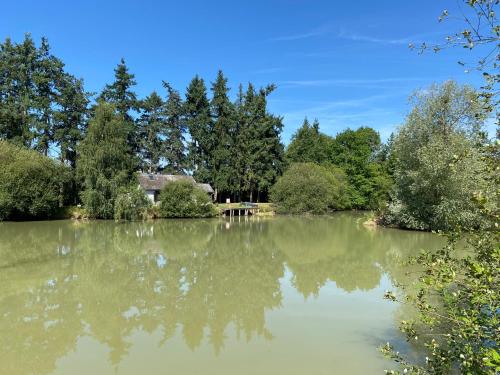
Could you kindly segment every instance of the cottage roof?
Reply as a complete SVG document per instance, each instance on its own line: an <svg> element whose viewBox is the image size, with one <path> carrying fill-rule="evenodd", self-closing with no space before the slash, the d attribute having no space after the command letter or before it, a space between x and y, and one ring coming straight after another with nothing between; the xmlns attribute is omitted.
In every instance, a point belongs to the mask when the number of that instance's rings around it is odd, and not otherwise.
<svg viewBox="0 0 500 375"><path fill-rule="evenodd" d="M186 175L168 175L158 174L140 173L138 177L139 183L141 187L145 190L149 190L158 191L162 190L165 185L170 182L179 181L188 181L197 186L207 193L212 194L214 193L214 191L210 184L201 183L197 183L192 176Z"/></svg>
<svg viewBox="0 0 500 375"><path fill-rule="evenodd" d="M139 183L141 187L145 190L161 190L167 183L177 181L188 181L194 184L196 183L192 176L184 175L168 175L158 174L140 173L138 177Z"/></svg>
<svg viewBox="0 0 500 375"><path fill-rule="evenodd" d="M214 191L210 184L202 183L197 183L197 186L203 190L207 193L213 194L214 192Z"/></svg>

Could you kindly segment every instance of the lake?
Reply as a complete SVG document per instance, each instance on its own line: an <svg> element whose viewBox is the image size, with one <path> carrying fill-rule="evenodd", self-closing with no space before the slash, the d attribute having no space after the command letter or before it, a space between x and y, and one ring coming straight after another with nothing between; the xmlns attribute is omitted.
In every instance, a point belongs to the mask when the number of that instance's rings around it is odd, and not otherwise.
<svg viewBox="0 0 500 375"><path fill-rule="evenodd" d="M436 249L444 243L440 237L427 233L364 227L362 213L340 213L326 217L286 217L197 220L163 220L142 223L86 222L61 221L0 223L0 374L148 374L377 374L394 365L382 357L376 347L388 341L400 343L402 350L411 351L396 326L404 311L402 307L383 299L384 290L391 289L394 282L408 280L403 260L422 249Z"/></svg>

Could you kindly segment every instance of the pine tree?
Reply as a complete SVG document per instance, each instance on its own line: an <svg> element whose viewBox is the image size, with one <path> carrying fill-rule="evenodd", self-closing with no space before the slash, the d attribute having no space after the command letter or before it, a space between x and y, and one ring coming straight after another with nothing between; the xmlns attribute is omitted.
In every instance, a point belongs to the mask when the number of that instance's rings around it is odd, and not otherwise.
<svg viewBox="0 0 500 375"><path fill-rule="evenodd" d="M282 118L274 115L267 111L267 96L275 90L275 85L270 85L259 90L258 94L254 96L254 103L251 114L253 131L254 136L252 140L249 153L252 157L250 166L254 177L255 175L257 199L260 200L262 194L267 197L269 190L283 171L284 163L284 147L280 140L280 135L283 128ZM250 198L253 199L253 187L250 191Z"/></svg>
<svg viewBox="0 0 500 375"><path fill-rule="evenodd" d="M137 97L135 92L131 88L137 84L135 80L134 74L129 73L129 70L123 57L115 69L115 81L111 84L106 85L101 94L100 99L103 99L108 102L115 104L116 110L122 117L128 121L132 121L131 111L137 109Z"/></svg>
<svg viewBox="0 0 500 375"><path fill-rule="evenodd" d="M13 44L8 38L0 47L0 138L7 139L11 142L33 148L46 155L51 151L55 152L60 151L62 160L66 162L67 150L71 148L73 152L70 163L74 166L75 157L74 152L76 140L69 148L61 139L61 129L67 127L73 129L62 132L72 133L74 138L80 137L75 132L75 127L68 122L74 123L76 118L80 119L85 116L88 95L83 91L83 83L64 71L64 65L62 61L51 53L47 39L43 38L38 49L28 33L21 44Z"/></svg>
<svg viewBox="0 0 500 375"><path fill-rule="evenodd" d="M79 186L75 172L77 157L77 148L79 143L83 138L87 123L88 113L89 93L84 91L82 79L81 81L68 74L63 74L59 83L59 94L57 99L58 109L54 114L53 135L53 141L59 151L59 158L62 163L71 167L69 171L70 177L66 184L60 186L61 206L64 203L61 197L65 197L66 203L76 204L78 201L78 192Z"/></svg>
<svg viewBox="0 0 500 375"><path fill-rule="evenodd" d="M166 163L165 170L169 173L173 173L184 174L187 166L187 161L185 141L184 135L186 131L186 127L184 120L183 111L184 109L182 100L178 91L174 90L167 82L163 82L164 87L167 89L168 94L168 98L165 104L166 126L166 130L165 151L164 155Z"/></svg>
<svg viewBox="0 0 500 375"><path fill-rule="evenodd" d="M253 135L251 132L251 122L249 105L247 105L253 101L247 100L253 91L253 87L250 83L246 94L243 90L243 87L240 83L237 98L235 105L235 114L236 120L234 146L238 151L233 156L233 173L235 174L236 186L235 193L237 196L237 200L241 200L250 189L251 183L251 178L249 166L252 155L250 155L250 143Z"/></svg>
<svg viewBox="0 0 500 375"><path fill-rule="evenodd" d="M140 150L141 164L142 168L150 172L158 172L160 167L160 161L165 152L165 143L167 124L165 113L164 103L161 97L154 91L141 102L141 115L138 121L140 144Z"/></svg>
<svg viewBox="0 0 500 375"><path fill-rule="evenodd" d="M32 109L34 116L35 139L36 143L34 147L46 156L54 139L54 114L56 110L52 104L56 102L58 94L58 84L63 75L63 62L50 54L50 47L46 39L42 38L41 45L37 52L37 57L32 77L34 85L34 94L32 102Z"/></svg>
<svg viewBox="0 0 500 375"><path fill-rule="evenodd" d="M212 84L212 88L213 96L211 102L211 110L214 121L213 131L214 143L214 147L212 148L210 158L213 166L211 180L215 187L216 195L221 192L232 193L234 186L232 179L234 178L232 167L232 155L236 152L233 148L235 118L234 106L229 99L228 94L227 80L220 69L216 79Z"/></svg>
<svg viewBox="0 0 500 375"><path fill-rule="evenodd" d="M29 110L32 93L31 73L29 67L34 65L36 50L33 41L27 34L22 45L16 45L12 43L10 39L6 39L4 43L0 45L0 139L6 139L16 144L30 147L32 137L31 128L31 121Z"/></svg>
<svg viewBox="0 0 500 375"><path fill-rule="evenodd" d="M210 112L210 103L207 97L207 90L203 79L195 76L190 83L186 92L186 99L184 103L184 113L186 125L190 135L190 140L188 148L188 155L190 167L196 180L202 182L211 182L212 170L212 164L210 158L211 153L214 142L213 135L213 124Z"/></svg>
<svg viewBox="0 0 500 375"><path fill-rule="evenodd" d="M77 147L78 143L83 137L84 131L86 126L88 113L89 93L85 92L83 86L83 81L75 78L68 74L64 74L60 83L60 93L57 99L60 108L55 115L54 133L53 137L60 150L60 160L70 166L74 169L76 167Z"/></svg>
<svg viewBox="0 0 500 375"><path fill-rule="evenodd" d="M115 73L115 79L113 83L105 86L98 100L103 100L114 104L117 112L122 116L125 121L123 124L127 130L127 138L130 145L135 153L139 153L139 139L138 130L132 114L138 109L138 102L136 93L131 89L138 83L136 83L134 74L129 73L129 70L124 59L122 58L114 71Z"/></svg>
<svg viewBox="0 0 500 375"><path fill-rule="evenodd" d="M19 124L23 130L23 142L26 146L31 147L36 137L35 130L35 117L32 109L34 105L35 89L33 77L33 73L36 66L37 53L37 49L33 40L29 34L26 34L24 42L14 47L13 65L9 66L12 71L12 86L9 94L13 94L16 102L15 108L11 108L18 111L14 116L20 119Z"/></svg>

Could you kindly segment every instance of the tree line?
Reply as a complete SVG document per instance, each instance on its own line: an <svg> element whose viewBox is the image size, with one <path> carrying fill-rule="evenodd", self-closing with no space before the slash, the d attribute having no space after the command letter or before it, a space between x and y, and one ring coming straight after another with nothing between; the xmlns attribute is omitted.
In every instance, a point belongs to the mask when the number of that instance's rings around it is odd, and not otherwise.
<svg viewBox="0 0 500 375"><path fill-rule="evenodd" d="M334 137L321 133L318 120L314 120L312 124L306 118L301 126L292 137L291 143L287 147L285 156L287 165L295 163L314 163L325 167L338 176L340 180L345 182L344 190L344 196L334 208L340 209L350 208L359 209L380 209L387 200L392 183L391 177L392 169L388 156L389 149L387 145L382 143L379 133L368 127L361 127L356 130L347 129L339 133ZM334 184L338 187L340 182Z"/></svg>
<svg viewBox="0 0 500 375"><path fill-rule="evenodd" d="M153 173L192 173L197 181L211 183L221 199L227 195L235 199L265 199L269 189L283 170L284 147L279 138L283 127L282 118L269 112L266 99L276 89L273 84L259 89L250 83L247 87L239 86L236 101L231 100L228 80L220 70L214 82L207 85L201 77L195 76L188 86L184 97L167 82L163 81L164 96L155 91L145 98L139 98L134 89L137 83L123 59L116 68L114 82L105 86L101 93L94 95L85 90L82 79L77 78L66 71L63 61L52 54L48 41L43 37L38 47L29 34L17 45L8 38L0 46L0 139L38 151L43 155L55 157L73 170L78 187L73 187L71 193L73 201L78 200L78 190L95 190L100 183L112 179L124 179L137 169ZM102 164L91 159L103 157Z"/></svg>
<svg viewBox="0 0 500 375"><path fill-rule="evenodd" d="M114 81L97 94L86 91L82 80L68 73L62 60L52 54L48 40L43 37L39 46L28 33L22 42L16 44L7 38L0 46L0 139L57 160L64 171L57 180L44 185L36 182L42 190L58 185L58 205L72 205L82 202L92 217L112 218L116 199L122 193L137 185L133 174L140 170L151 173L190 174L199 182L211 184L216 192L217 201L224 201L227 196L233 201L265 201L269 199L271 188L289 165L298 162L330 163L340 168L337 172L345 174L348 181L345 208L378 208L387 195L388 177L383 162L378 155L383 148L378 133L369 128L345 131L334 138L319 133L319 123L310 125L307 120L294 136L286 151L281 139L283 118L269 112L267 100L276 87L272 84L259 88L250 83L245 87L240 84L232 101L227 77L219 70L214 81L208 84L198 74L192 79L183 95L166 81L162 81L163 93L154 92L140 99L135 91L136 79L122 59L114 71ZM17 216L45 216L50 211L30 208L43 200L43 196L35 195L24 210L15 200L24 193L25 187L4 184L3 207L2 217ZM19 151L16 166L17 178L10 177L20 182L20 173L41 177L44 173L24 164L29 155ZM3 143L4 154L18 152Z"/></svg>

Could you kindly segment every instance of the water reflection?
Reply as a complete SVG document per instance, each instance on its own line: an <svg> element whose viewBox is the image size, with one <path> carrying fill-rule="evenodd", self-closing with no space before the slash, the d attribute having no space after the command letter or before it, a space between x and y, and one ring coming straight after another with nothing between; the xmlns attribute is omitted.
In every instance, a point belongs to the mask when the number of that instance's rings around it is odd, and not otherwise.
<svg viewBox="0 0 500 375"><path fill-rule="evenodd" d="M332 217L314 218L278 218L230 223L216 220L159 221L152 223L117 224L109 222L75 223L70 222L0 223L0 374L49 374L55 371L57 360L76 350L79 339L87 335L109 348L108 360L115 368L129 355L135 331L150 334L161 332L157 345L164 346L178 333L190 350L197 350L206 339L216 356L224 350L229 326L240 340L250 341L254 338L272 340L273 332L266 323L266 314L281 308L284 302L283 285L288 283L306 299L319 296L322 288L330 281L345 292L367 291L378 286L383 275L393 279L402 278L405 274L398 261L421 248L436 247L436 238L427 234L387 230L368 230L351 214L340 214Z"/></svg>

